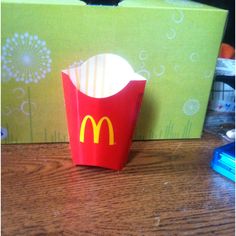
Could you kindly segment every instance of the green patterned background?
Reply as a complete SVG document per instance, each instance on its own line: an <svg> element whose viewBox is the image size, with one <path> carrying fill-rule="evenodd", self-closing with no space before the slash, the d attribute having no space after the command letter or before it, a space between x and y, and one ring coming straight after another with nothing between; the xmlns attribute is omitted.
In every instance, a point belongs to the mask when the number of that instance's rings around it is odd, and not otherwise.
<svg viewBox="0 0 236 236"><path fill-rule="evenodd" d="M161 1L147 0L139 1L125 0L119 7L103 6L86 6L78 1L59 1L56 5L54 1L39 1L27 1L23 4L18 1L6 1L2 3L2 127L2 143L52 142L63 142L68 140L61 78L60 74L61 70L85 60L94 55L102 53L113 53L119 55L128 60L136 72L148 79L140 116L135 134L135 139L161 139L194 138L200 137L213 77L216 60L224 28L227 11L214 8L186 1L175 1L171 0Z"/></svg>

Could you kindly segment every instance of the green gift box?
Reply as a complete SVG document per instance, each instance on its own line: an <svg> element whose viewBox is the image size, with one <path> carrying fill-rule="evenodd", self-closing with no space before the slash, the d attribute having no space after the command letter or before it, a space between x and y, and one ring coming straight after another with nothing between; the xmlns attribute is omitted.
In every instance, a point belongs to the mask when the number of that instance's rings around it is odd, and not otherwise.
<svg viewBox="0 0 236 236"><path fill-rule="evenodd" d="M164 139L199 138L201 134L210 91L213 79L215 66L227 16L227 11L190 1L158 0L124 0L117 6L96 6L86 5L83 1L71 0L52 1L6 0L2 2L2 67L1 75L2 97L2 122L1 133L2 143L60 142L68 141L63 93L60 74L62 69L73 67L95 55L105 53L113 53L125 58L131 65L135 71L147 79L147 83L142 107L134 138L142 140L149 139Z"/></svg>

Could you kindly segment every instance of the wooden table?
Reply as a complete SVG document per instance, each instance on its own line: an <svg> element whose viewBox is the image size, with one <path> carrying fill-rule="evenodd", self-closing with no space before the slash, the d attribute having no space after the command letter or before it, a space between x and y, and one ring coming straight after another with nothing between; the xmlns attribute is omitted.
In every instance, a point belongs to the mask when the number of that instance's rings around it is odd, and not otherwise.
<svg viewBox="0 0 236 236"><path fill-rule="evenodd" d="M223 236L234 235L234 183L213 171L209 166L212 155L213 148L223 144L222 140L206 133L201 140L169 141L156 141L134 142L131 150L130 161L121 172L92 167L74 167L71 162L68 144L3 145L2 150L2 235L171 235L219 235Z"/></svg>

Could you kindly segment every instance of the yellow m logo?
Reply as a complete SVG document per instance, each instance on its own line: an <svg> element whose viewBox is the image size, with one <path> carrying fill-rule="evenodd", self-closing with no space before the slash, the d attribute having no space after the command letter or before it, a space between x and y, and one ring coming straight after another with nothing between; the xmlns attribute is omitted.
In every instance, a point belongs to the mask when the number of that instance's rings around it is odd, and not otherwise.
<svg viewBox="0 0 236 236"><path fill-rule="evenodd" d="M85 129L87 121L90 120L92 124L94 135L94 143L98 144L99 142L100 133L101 127L104 121L106 121L108 126L109 134L109 145L114 145L114 133L113 126L110 120L107 116L102 117L99 121L100 122L96 123L93 117L89 115L85 116L81 124L80 133L80 142L84 143Z"/></svg>

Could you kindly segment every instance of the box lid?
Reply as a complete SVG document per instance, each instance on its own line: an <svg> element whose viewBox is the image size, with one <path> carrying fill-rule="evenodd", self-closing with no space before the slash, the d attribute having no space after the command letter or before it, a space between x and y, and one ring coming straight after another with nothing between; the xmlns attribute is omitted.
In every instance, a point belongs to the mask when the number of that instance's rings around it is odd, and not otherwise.
<svg viewBox="0 0 236 236"><path fill-rule="evenodd" d="M119 6L125 7L150 8L164 8L191 9L211 10L223 10L218 8L217 8L200 3L188 0L125 0L121 2L120 1Z"/></svg>
<svg viewBox="0 0 236 236"><path fill-rule="evenodd" d="M8 3L25 4L50 4L55 5L53 4L58 5L77 5L81 6L86 5L86 3L82 1L76 0L2 0L2 3Z"/></svg>

